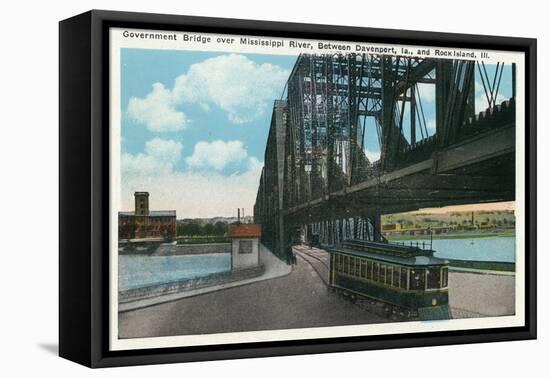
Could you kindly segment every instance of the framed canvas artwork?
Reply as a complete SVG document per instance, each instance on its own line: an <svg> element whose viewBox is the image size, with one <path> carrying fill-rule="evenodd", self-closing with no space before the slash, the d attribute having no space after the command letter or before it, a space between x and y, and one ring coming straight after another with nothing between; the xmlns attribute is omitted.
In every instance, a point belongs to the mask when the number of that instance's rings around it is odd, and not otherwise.
<svg viewBox="0 0 550 378"><path fill-rule="evenodd" d="M536 41L531 39L102 11L92 11L60 22L60 356L94 367L527 339L536 336L536 206L535 179Z"/></svg>

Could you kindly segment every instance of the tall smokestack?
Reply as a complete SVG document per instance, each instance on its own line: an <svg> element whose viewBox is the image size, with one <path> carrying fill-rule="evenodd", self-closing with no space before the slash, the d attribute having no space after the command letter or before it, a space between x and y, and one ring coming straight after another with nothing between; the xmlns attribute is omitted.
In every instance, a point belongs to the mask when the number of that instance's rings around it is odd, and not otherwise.
<svg viewBox="0 0 550 378"><path fill-rule="evenodd" d="M238 208L238 218L237 222L240 223L240 208Z"/></svg>

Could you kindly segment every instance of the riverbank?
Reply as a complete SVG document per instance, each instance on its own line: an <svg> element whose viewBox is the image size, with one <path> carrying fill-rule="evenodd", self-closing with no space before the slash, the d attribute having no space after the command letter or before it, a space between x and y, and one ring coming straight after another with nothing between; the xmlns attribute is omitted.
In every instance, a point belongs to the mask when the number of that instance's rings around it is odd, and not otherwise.
<svg viewBox="0 0 550 378"><path fill-rule="evenodd" d="M515 231L511 230L511 231L480 232L467 232L453 233L433 234L431 237L433 240L444 239L474 239L479 238L502 237L515 237ZM386 239L390 241L415 240L430 240L430 235L394 235L392 236L387 236Z"/></svg>
<svg viewBox="0 0 550 378"><path fill-rule="evenodd" d="M515 273L515 262L489 261L476 261L466 260L448 259L450 268L454 270L488 272L500 272Z"/></svg>
<svg viewBox="0 0 550 378"><path fill-rule="evenodd" d="M227 280L224 272L220 276L221 280L208 282L203 282L199 285L195 285L189 281L189 288L186 282L178 283L177 282L173 285L159 285L165 287L156 295L141 298L131 302L119 303L119 312L131 311L135 311L140 308L152 306L156 307L165 302L170 302L192 297L205 295L209 293L218 292L223 296L223 292L228 289L285 276L292 272L292 266L286 264L271 253L268 249L261 245L260 252L260 261L261 269L247 272L245 276L240 274L233 275L235 279L231 279Z"/></svg>
<svg viewBox="0 0 550 378"><path fill-rule="evenodd" d="M280 277L180 299L144 308L119 313L119 337L124 338L148 337L270 330L360 324L384 323L390 320L376 314L366 311L343 296L329 292L325 284L313 268L305 261L299 259L290 273Z"/></svg>
<svg viewBox="0 0 550 378"><path fill-rule="evenodd" d="M311 263L299 258L291 273L277 278L224 289L180 299L172 298L170 302L157 304L150 303L148 307L119 313L119 334L121 338L150 337L286 329L363 324L375 324L391 322L391 316L383 316L354 303L343 296L328 290L326 280L321 277L326 271L317 269ZM468 272L449 272L449 297L452 319L512 315L515 311L515 275L483 274ZM316 254L312 261L326 262L326 252L318 249L310 249Z"/></svg>
<svg viewBox="0 0 550 378"><path fill-rule="evenodd" d="M143 241L134 241L130 242L119 242L119 247L118 249L119 255L136 255L159 256L199 255L220 254L224 253L228 254L231 253L231 244L228 242L212 243L178 244L175 242Z"/></svg>
<svg viewBox="0 0 550 378"><path fill-rule="evenodd" d="M161 244L151 256L170 256L193 255L201 255L218 254L222 253L231 254L231 243L209 243L205 244Z"/></svg>

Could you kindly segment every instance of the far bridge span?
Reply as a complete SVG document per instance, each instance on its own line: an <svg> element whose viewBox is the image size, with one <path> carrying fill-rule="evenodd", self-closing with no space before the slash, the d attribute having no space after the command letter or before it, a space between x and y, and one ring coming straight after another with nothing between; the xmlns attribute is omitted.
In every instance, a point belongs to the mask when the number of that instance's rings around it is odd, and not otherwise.
<svg viewBox="0 0 550 378"><path fill-rule="evenodd" d="M515 200L515 66L511 65L511 97L503 101L500 91L504 65L498 64L490 70L482 63L469 60L448 60L361 54L335 55L304 55L299 56L287 83L287 94L285 99L275 101L265 154L265 163L260 180L254 211L255 222L263 225L262 242L281 258L289 262L292 258L292 245L299 230L310 242L314 236L322 244L337 244L346 239L383 240L380 231L381 214L409 211L427 207ZM475 112L476 72L483 85L483 93L488 107L482 112ZM366 156L369 138L375 138L381 152L377 160ZM431 89L435 96L430 123L428 107L421 93Z"/></svg>

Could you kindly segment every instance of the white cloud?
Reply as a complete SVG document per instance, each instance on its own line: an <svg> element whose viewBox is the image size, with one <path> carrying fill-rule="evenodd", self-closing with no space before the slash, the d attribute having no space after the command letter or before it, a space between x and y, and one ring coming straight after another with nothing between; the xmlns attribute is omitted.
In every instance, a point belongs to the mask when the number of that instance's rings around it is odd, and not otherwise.
<svg viewBox="0 0 550 378"><path fill-rule="evenodd" d="M246 170L240 173L227 176L212 170L208 171L165 171L152 175L144 171L123 177L122 184L121 210L130 210L134 209L133 196L134 191L146 190L150 193L151 210L176 210L178 219L185 218L223 216L231 216L235 214L235 209L239 207L245 208L248 215L252 213L263 163L253 157L249 157Z"/></svg>
<svg viewBox="0 0 550 378"><path fill-rule="evenodd" d="M431 84L423 83L419 83L418 85L417 83L418 91L418 95L423 103L433 103L435 100L435 85Z"/></svg>
<svg viewBox="0 0 550 378"><path fill-rule="evenodd" d="M475 81L475 88L474 86L476 97L484 94L484 90L483 85L481 82L477 81Z"/></svg>
<svg viewBox="0 0 550 378"><path fill-rule="evenodd" d="M478 95L475 99L475 112L476 114L480 112L484 111L489 107L488 102L484 92L482 90L482 93ZM508 100L507 98L500 94L498 94L496 100L496 104L498 105L502 103L504 101Z"/></svg>
<svg viewBox="0 0 550 378"><path fill-rule="evenodd" d="M210 144L205 143L213 154L220 142L225 146L219 150L225 149L226 162L238 160L246 167L241 171L228 176L221 173L214 167L208 166L212 169L181 171L174 167L182 157L182 144L173 140L155 138L145 143L144 153L135 154L123 153L121 163L121 203L120 210L134 210L133 193L137 191L148 191L150 195L151 210L177 210L177 218L193 217L232 216L237 207L244 207L248 215L252 213L263 164L257 158L247 155L241 142L237 141L224 142L217 141ZM214 159L207 163L226 165L226 163L220 163Z"/></svg>
<svg viewBox="0 0 550 378"><path fill-rule="evenodd" d="M426 121L426 127L428 131L430 134L431 136L436 130L436 120L432 118Z"/></svg>
<svg viewBox="0 0 550 378"><path fill-rule="evenodd" d="M364 151L365 154L369 161L372 163L379 160L381 152L379 151L371 151L365 148Z"/></svg>
<svg viewBox="0 0 550 378"><path fill-rule="evenodd" d="M255 172L255 173L259 171L261 174L261 171L263 167L263 162L261 162L255 157L249 157L248 162L248 171L251 172Z"/></svg>
<svg viewBox="0 0 550 378"><path fill-rule="evenodd" d="M155 132L165 132L181 130L185 128L188 121L186 115L182 112L176 110L173 96L171 91L165 88L163 84L159 83L154 83L152 91L144 98L131 97L129 101L127 111L129 118L146 125L149 130Z"/></svg>
<svg viewBox="0 0 550 378"><path fill-rule="evenodd" d="M133 176L155 176L172 172L174 166L181 157L182 144L172 140L167 140L155 138L145 143L145 153L131 154L126 152L121 154L121 170L123 179Z"/></svg>
<svg viewBox="0 0 550 378"><path fill-rule="evenodd" d="M476 80L475 85L475 113L477 114L480 112L484 111L489 107L488 103L487 98L485 94L485 90L482 83ZM496 104L498 105L505 101L509 99L499 93L496 99Z"/></svg>
<svg viewBox="0 0 550 378"><path fill-rule="evenodd" d="M168 140L162 139L157 137L145 143L145 150L147 154L152 156L159 160L164 162L173 163L177 162L181 156L181 152L183 147L181 143L173 140Z"/></svg>
<svg viewBox="0 0 550 378"><path fill-rule="evenodd" d="M176 78L173 89L166 88L160 83L153 84L153 90L143 98L133 97L129 100L127 111L129 118L146 125L149 130L155 132L165 132L185 129L189 121L185 113L175 108L184 103L198 104L203 111L207 112L211 109L210 105L214 105L226 112L229 121L238 124L250 122L269 111L274 100L280 96L290 72L278 66L268 63L259 64L242 55L234 54L229 54L210 58L190 66L187 72Z"/></svg>
<svg viewBox="0 0 550 378"><path fill-rule="evenodd" d="M214 104L226 112L229 120L234 123L243 123L252 121L269 110L274 99L279 98L289 74L288 70L269 63L258 64L243 55L231 54L209 58L202 62L192 65L186 73L181 75L176 79L173 91L173 96L177 102L197 103L206 110L209 104Z"/></svg>
<svg viewBox="0 0 550 378"><path fill-rule="evenodd" d="M225 142L221 140L217 140L210 143L202 141L197 143L194 148L193 154L189 157L185 159L188 166L194 169L208 168L212 168L218 171L222 170L229 164L243 160L247 157L247 153L241 141L231 141Z"/></svg>

